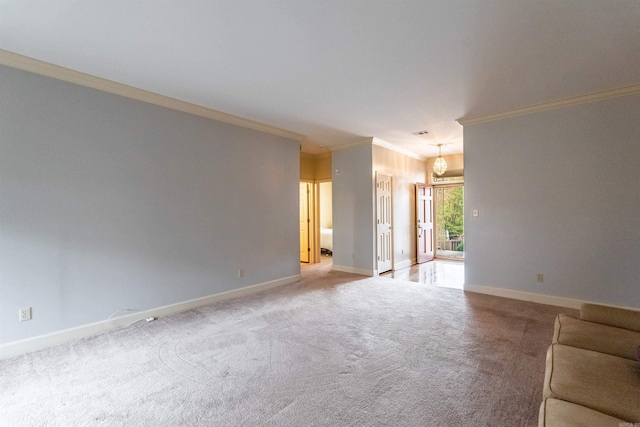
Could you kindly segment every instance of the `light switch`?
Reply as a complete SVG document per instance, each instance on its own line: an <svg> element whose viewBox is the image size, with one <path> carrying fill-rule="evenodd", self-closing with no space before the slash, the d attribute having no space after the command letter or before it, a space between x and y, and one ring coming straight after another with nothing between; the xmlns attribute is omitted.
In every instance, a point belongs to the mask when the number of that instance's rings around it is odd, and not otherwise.
<svg viewBox="0 0 640 427"><path fill-rule="evenodd" d="M478 217L479 216L479 212L478 209L474 209L473 211L473 215L474 217Z"/></svg>

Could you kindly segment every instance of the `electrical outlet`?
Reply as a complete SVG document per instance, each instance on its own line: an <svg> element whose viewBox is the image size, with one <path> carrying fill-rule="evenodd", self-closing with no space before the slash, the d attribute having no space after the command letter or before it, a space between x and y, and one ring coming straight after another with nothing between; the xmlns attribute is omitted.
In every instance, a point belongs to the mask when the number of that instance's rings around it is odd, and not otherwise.
<svg viewBox="0 0 640 427"><path fill-rule="evenodd" d="M245 273L244 269L239 269L238 272L238 277L242 278L242 276L243 278Z"/></svg>
<svg viewBox="0 0 640 427"><path fill-rule="evenodd" d="M31 311L31 307L27 307L29 308L25 308L19 309L19 321L21 322L31 320L32 316Z"/></svg>
<svg viewBox="0 0 640 427"><path fill-rule="evenodd" d="M542 273L537 273L536 280L539 283L543 283L544 281L544 274Z"/></svg>

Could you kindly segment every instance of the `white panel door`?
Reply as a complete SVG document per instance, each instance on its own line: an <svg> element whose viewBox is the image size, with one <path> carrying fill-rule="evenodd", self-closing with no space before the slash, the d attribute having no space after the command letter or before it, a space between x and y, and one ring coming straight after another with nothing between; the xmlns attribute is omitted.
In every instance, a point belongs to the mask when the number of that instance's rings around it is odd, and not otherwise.
<svg viewBox="0 0 640 427"><path fill-rule="evenodd" d="M393 266L393 243L392 220L392 183L391 176L376 173L376 202L377 248L377 270L379 274L392 270Z"/></svg>
<svg viewBox="0 0 640 427"><path fill-rule="evenodd" d="M425 184L416 183L416 219L417 225L416 230L417 252L417 263L421 263L432 260L435 254L434 245L434 227L433 214L434 210L433 205L433 187Z"/></svg>

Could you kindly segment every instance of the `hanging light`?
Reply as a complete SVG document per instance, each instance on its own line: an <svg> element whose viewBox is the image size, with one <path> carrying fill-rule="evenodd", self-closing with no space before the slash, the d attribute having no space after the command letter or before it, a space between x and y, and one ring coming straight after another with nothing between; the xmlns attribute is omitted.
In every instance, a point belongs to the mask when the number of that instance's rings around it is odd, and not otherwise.
<svg viewBox="0 0 640 427"><path fill-rule="evenodd" d="M436 175L440 176L441 175L447 170L447 165L446 161L442 158L441 153L441 148L442 144L438 144L439 150L439 156L436 160L434 164L433 169Z"/></svg>

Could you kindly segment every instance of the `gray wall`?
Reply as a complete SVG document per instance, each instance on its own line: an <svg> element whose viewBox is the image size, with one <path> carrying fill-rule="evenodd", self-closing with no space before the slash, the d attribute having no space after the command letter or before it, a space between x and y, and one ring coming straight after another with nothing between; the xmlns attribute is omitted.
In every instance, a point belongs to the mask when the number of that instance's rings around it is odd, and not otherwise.
<svg viewBox="0 0 640 427"><path fill-rule="evenodd" d="M332 153L333 218L333 264L336 269L344 267L352 271L373 274L374 267L375 241L375 235L373 231L374 211L374 204L372 170L372 147L370 143L343 149Z"/></svg>
<svg viewBox="0 0 640 427"><path fill-rule="evenodd" d="M465 127L465 216L466 284L485 286L627 306L640 307L640 109L640 96L634 95ZM545 283L535 283L538 271L545 275ZM472 209L479 209L479 218L471 215Z"/></svg>
<svg viewBox="0 0 640 427"><path fill-rule="evenodd" d="M0 344L106 319L111 313L124 308L148 309L299 274L298 251L298 205L299 149L295 141L151 105L5 67L0 67ZM33 306L33 321L18 323L18 308ZM237 278L239 268L245 268L245 277Z"/></svg>

